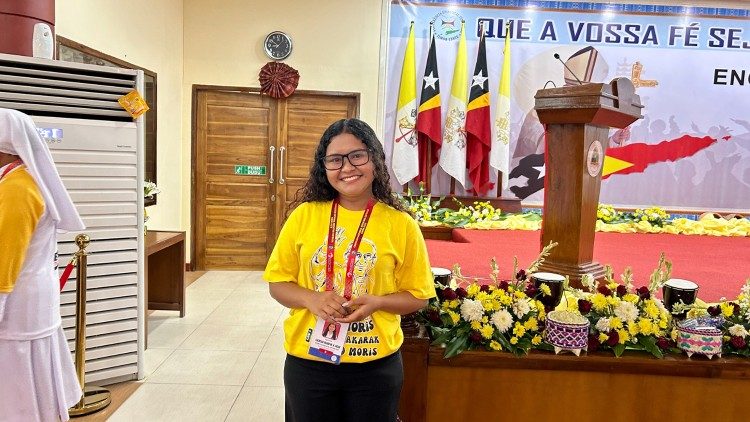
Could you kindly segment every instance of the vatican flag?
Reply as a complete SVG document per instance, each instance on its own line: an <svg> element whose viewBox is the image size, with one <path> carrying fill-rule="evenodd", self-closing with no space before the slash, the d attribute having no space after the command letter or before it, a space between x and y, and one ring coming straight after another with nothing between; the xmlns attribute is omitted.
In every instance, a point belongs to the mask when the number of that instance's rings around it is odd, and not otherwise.
<svg viewBox="0 0 750 422"><path fill-rule="evenodd" d="M510 32L507 26L506 31L503 58L502 72L500 80L494 121L492 127L492 134L490 160L490 165L501 173L501 187L507 190L509 181L508 176L510 169L510 93L511 63Z"/></svg>
<svg viewBox="0 0 750 422"><path fill-rule="evenodd" d="M468 99L467 74L467 55L466 38L464 30L464 23L462 23L457 55L455 63L450 96L448 103L447 113L439 162L444 171L454 178L465 188L466 182L466 115Z"/></svg>
<svg viewBox="0 0 750 422"><path fill-rule="evenodd" d="M412 21L405 51L400 84L391 164L393 172L400 184L406 184L419 174L419 159L417 143L417 134L415 130L417 113L416 82L415 37Z"/></svg>

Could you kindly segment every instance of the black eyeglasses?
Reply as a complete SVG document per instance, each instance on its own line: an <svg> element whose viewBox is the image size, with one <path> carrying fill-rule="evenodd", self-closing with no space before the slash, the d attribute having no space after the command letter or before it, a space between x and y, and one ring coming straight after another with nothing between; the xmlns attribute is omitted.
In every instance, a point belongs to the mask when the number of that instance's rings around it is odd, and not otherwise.
<svg viewBox="0 0 750 422"><path fill-rule="evenodd" d="M370 159L369 150L365 149L353 150L347 154L333 154L325 156L323 160L324 167L328 170L338 170L344 167L344 157L348 160L350 164L356 167L361 166L368 163Z"/></svg>

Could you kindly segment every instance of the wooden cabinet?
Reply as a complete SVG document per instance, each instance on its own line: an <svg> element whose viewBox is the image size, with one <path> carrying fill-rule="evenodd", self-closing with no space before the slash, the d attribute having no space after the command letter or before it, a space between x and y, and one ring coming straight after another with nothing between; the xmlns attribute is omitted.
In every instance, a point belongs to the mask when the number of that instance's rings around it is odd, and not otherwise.
<svg viewBox="0 0 750 422"><path fill-rule="evenodd" d="M145 237L146 259L145 269L146 279L145 287L146 295L146 301L149 310L168 310L179 311L181 317L185 316L185 284L184 280L185 262L185 232L155 231L148 231Z"/></svg>

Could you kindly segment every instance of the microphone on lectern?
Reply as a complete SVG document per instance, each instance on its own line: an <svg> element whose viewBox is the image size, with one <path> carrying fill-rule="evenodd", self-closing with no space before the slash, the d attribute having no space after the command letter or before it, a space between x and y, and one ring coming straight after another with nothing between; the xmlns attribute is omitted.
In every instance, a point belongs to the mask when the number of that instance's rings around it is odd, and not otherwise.
<svg viewBox="0 0 750 422"><path fill-rule="evenodd" d="M554 58L561 62L563 65L570 73L576 80L580 85L584 84L577 76L567 65L560 57L559 53L554 53Z"/></svg>

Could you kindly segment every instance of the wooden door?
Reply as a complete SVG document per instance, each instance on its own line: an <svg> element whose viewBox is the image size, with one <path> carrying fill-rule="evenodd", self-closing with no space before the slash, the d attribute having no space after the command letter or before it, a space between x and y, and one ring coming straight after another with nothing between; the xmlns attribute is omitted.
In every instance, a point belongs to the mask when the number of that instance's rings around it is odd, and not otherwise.
<svg viewBox="0 0 750 422"><path fill-rule="evenodd" d="M243 92L207 87L196 89L194 96L194 129L193 244L192 262L195 270L220 269L260 270L264 268L286 215L287 208L308 178L316 147L324 130L336 120L357 116L359 97L355 94L297 92L287 99L278 100L252 92ZM239 175L236 166L265 167L265 175Z"/></svg>
<svg viewBox="0 0 750 422"><path fill-rule="evenodd" d="M271 203L273 184L268 182L271 163L271 149L276 143L276 123L270 98L253 93L199 90L196 95L195 107L196 141L194 152L195 165L194 224L194 269L259 269L264 267L275 236L274 219ZM234 166L258 166L266 168L266 175L244 175Z"/></svg>
<svg viewBox="0 0 750 422"><path fill-rule="evenodd" d="M280 171L277 191L276 236L280 230L283 224L288 206L294 201L297 191L304 186L309 176L309 171L312 164L317 146L324 131L331 124L340 119L358 116L358 99L355 95L337 96L318 94L299 95L295 94L279 103L279 121L286 124L279 126L279 167Z"/></svg>

